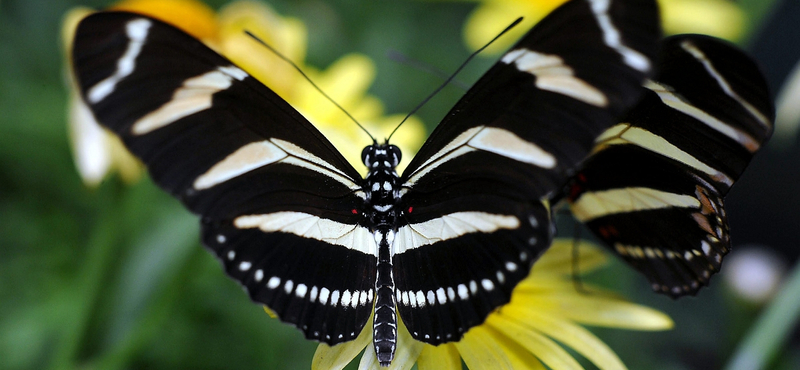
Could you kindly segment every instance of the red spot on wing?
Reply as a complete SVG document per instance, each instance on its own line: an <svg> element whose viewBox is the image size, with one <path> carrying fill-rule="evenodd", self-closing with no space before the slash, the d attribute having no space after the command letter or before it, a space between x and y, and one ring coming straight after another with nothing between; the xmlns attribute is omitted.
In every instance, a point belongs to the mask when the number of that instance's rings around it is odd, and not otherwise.
<svg viewBox="0 0 800 370"><path fill-rule="evenodd" d="M358 211L355 209L353 209L351 210L352 214L358 214Z"/></svg>
<svg viewBox="0 0 800 370"><path fill-rule="evenodd" d="M408 209L408 213L412 213L413 209L413 207L409 207Z"/></svg>

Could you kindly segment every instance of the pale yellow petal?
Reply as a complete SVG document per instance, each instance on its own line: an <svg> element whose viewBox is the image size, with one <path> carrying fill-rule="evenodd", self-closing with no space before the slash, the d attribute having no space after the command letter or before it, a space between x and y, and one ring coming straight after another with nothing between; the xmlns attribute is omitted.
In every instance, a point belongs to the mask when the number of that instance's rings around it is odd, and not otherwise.
<svg viewBox="0 0 800 370"><path fill-rule="evenodd" d="M306 83L294 68L271 51L244 33L245 30L251 32L304 70L308 68L303 63L307 42L307 32L303 23L294 19L281 17L265 4L245 1L232 3L222 9L219 16L220 30L220 43L217 50L292 104L299 83Z"/></svg>
<svg viewBox="0 0 800 370"><path fill-rule="evenodd" d="M575 295L587 293L594 294L600 294L611 297L614 293L597 287L586 282L582 282L580 288L583 289L579 291L574 281L570 279L565 279L564 274L555 275L551 274L543 274L536 273L534 265L534 272L518 284L514 291L512 298L518 294L516 293L529 295L561 293L566 294L575 294Z"/></svg>
<svg viewBox="0 0 800 370"><path fill-rule="evenodd" d="M552 369L575 370L583 370L581 366L569 353L556 343L539 332L523 325L515 320L511 320L502 314L492 314L487 319L487 324L507 337L517 343L540 360L545 365Z"/></svg>
<svg viewBox="0 0 800 370"><path fill-rule="evenodd" d="M548 312L583 324L633 330L662 330L671 329L674 323L666 314L651 308L596 294L577 294L565 292L554 294L522 294L513 296L515 307L525 307L531 311Z"/></svg>
<svg viewBox="0 0 800 370"><path fill-rule="evenodd" d="M67 59L68 64L71 59L70 53L72 48L72 43L78 23L84 18L93 12L90 8L82 7L78 7L70 10L65 14L62 20L62 29L61 33L63 50L66 50Z"/></svg>
<svg viewBox="0 0 800 370"><path fill-rule="evenodd" d="M150 16L171 24L199 39L215 39L217 34L217 27L216 16L213 10L202 2L194 0L125 0L114 5L109 9L131 11Z"/></svg>
<svg viewBox="0 0 800 370"><path fill-rule="evenodd" d="M119 137L104 130L106 134L106 138L109 143L109 150L113 166L112 170L117 171L124 182L129 184L137 181L141 178L145 171L145 166L139 159L129 152Z"/></svg>
<svg viewBox="0 0 800 370"><path fill-rule="evenodd" d="M455 344L465 363L470 370L502 370L504 369L513 370L513 365L501 346L500 346L487 328L483 326L477 326L469 330L460 341Z"/></svg>
<svg viewBox="0 0 800 370"><path fill-rule="evenodd" d="M110 154L109 141L106 137L107 133L102 129L83 100L74 92L70 96L69 130L75 164L79 174L86 185L94 187L100 183L111 168L112 159Z"/></svg>
<svg viewBox="0 0 800 370"><path fill-rule="evenodd" d="M313 358L311 366L312 370L338 370L342 369L352 361L372 341L372 319L371 317L361 332L355 340L338 344L333 347L323 343L319 344Z"/></svg>
<svg viewBox="0 0 800 370"><path fill-rule="evenodd" d="M274 319L278 317L276 313L273 310L266 306L263 306L263 308L265 312L269 317Z"/></svg>
<svg viewBox="0 0 800 370"><path fill-rule="evenodd" d="M728 0L660 0L664 31L668 34L687 33L696 33L705 34L732 40L736 40L741 37L745 21L745 15L736 3Z"/></svg>
<svg viewBox="0 0 800 370"><path fill-rule="evenodd" d="M625 366L616 354L603 342L592 333L568 320L552 315L546 315L535 310L517 306L512 307L508 306L501 311L500 315L511 318L533 330L537 330L571 348L603 370L625 370Z"/></svg>
<svg viewBox="0 0 800 370"><path fill-rule="evenodd" d="M573 264L576 259L579 263L578 270L581 274L587 273L604 265L607 260L606 254L597 245L586 240L580 240L578 243L578 256L574 254L574 239L560 238L554 240L550 248L534 265L533 270L533 274L573 275Z"/></svg>
<svg viewBox="0 0 800 370"><path fill-rule="evenodd" d="M546 370L544 365L529 351L521 346L517 341L510 338L497 331L490 325L484 325L491 338L502 350L504 354L508 359L513 369L518 370Z"/></svg>
<svg viewBox="0 0 800 370"><path fill-rule="evenodd" d="M457 348L452 344L442 344L438 346L425 345L417 361L418 370L461 370L462 368L461 360Z"/></svg>
<svg viewBox="0 0 800 370"><path fill-rule="evenodd" d="M306 72L316 84L330 97L346 110L351 111L356 102L360 101L373 81L376 73L374 63L368 58L359 54L348 54L335 62L324 71L320 73ZM339 108L328 100L308 83L298 86L299 93L296 101L292 103L302 111L307 112L313 110L313 116L317 120L316 125L330 124L331 121L341 122L342 117L345 117Z"/></svg>
<svg viewBox="0 0 800 370"><path fill-rule="evenodd" d="M484 2L471 14L464 27L464 37L469 49L476 50L487 43L516 19L520 17L524 17L523 21L487 48L484 52L488 54L497 54L503 52L507 49L536 23L566 0L532 1L490 1Z"/></svg>

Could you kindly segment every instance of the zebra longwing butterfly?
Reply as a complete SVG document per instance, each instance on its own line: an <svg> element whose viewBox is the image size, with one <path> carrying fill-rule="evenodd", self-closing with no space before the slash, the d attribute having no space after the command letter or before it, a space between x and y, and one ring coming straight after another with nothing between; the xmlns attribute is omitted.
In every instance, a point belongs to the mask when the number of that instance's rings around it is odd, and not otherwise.
<svg viewBox="0 0 800 370"><path fill-rule="evenodd" d="M648 278L654 290L676 297L697 292L721 266L722 257L730 251L730 237L722 199L744 170L750 159L771 134L774 111L766 83L757 66L742 52L724 42L702 35L681 35L668 38L662 44L658 78L644 83L647 90L642 100L615 125L600 136L592 153L572 181L568 197L574 214L619 255Z"/></svg>
<svg viewBox="0 0 800 370"><path fill-rule="evenodd" d="M381 365L388 365L394 356L398 312L413 338L433 345L457 340L499 306L508 302L513 287L527 275L536 259L549 246L553 233L549 203L568 196L577 215L603 237L609 229L621 232L618 238L604 237L624 256L662 286L682 286L687 280L648 271L665 266L657 261L632 258L627 245L651 243L653 250L681 252L714 248L718 255L725 254L720 243L704 243L701 235L680 247L629 229L625 214L641 210L623 207L614 212L597 212L593 203L609 202L603 190L636 191L635 176L611 185L603 183L610 150L609 138L626 138L616 120L637 103L647 87L660 86L682 103L677 81L645 82L652 73L660 36L655 0L572 0L555 10L528 33L473 86L440 123L400 177L394 169L402 158L398 148L386 142L365 147L362 158L370 173L363 179L317 129L280 97L238 67L182 31L147 16L122 12L101 12L85 18L78 27L72 51L74 73L83 98L99 122L120 136L129 149L145 162L154 181L201 217L202 241L221 260L227 273L244 286L252 299L272 309L282 321L296 325L308 338L332 344L355 339L373 313L373 345ZM651 189L676 195L661 199L666 206L647 209L656 218L682 228L700 201L706 218L721 214L721 190L692 164L707 158L686 148L687 157L652 151L663 158L642 165L674 167L683 182L694 182L706 197L691 193L697 203L675 205L679 190L650 184ZM706 167L719 168L733 180L749 158L714 131L729 131L713 125L697 138L685 138L683 131L659 131L632 119L628 123L681 148L711 140L719 147ZM712 72L717 61L690 53L703 67L691 70L718 84L732 101L752 108L747 113L770 111L761 91L739 92L741 86L763 85L757 72L747 72L739 82L725 85L726 72ZM655 100L649 94L635 111L672 108L667 99ZM690 102L691 110L718 112L718 102ZM716 52L697 41L694 48L714 59ZM748 123L721 123L745 131L753 129ZM654 141L628 140L647 151ZM680 76L681 64L675 78L691 85L693 81ZM688 227L708 231L699 220ZM678 215L659 212L677 207ZM722 70L738 73L736 64ZM629 159L620 166L638 166ZM766 133L750 135L763 141Z"/></svg>

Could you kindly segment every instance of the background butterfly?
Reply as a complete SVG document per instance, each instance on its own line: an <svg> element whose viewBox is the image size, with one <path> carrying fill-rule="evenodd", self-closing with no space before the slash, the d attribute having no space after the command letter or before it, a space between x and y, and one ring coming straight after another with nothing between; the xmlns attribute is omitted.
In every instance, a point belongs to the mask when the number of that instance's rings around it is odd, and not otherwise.
<svg viewBox="0 0 800 370"><path fill-rule="evenodd" d="M721 267L722 257L730 251L730 235L723 199L755 153L771 135L774 115L767 85L756 64L741 51L723 41L700 35L678 35L664 40L658 76L644 85L648 90L643 99L617 125L601 134L591 155L573 181L568 197L574 214L626 261L648 278L654 290L675 297L697 293Z"/></svg>

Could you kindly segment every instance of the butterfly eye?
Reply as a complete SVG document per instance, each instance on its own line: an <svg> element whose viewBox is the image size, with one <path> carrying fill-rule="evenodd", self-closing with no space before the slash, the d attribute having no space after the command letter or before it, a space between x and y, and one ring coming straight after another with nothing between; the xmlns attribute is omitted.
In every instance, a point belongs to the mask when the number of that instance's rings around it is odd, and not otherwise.
<svg viewBox="0 0 800 370"><path fill-rule="evenodd" d="M388 149L393 159L393 166L397 166L401 160L402 156L402 154L399 147L398 147L394 145L389 145Z"/></svg>
<svg viewBox="0 0 800 370"><path fill-rule="evenodd" d="M370 167L369 158L373 147L372 146L368 146L363 149L361 154L362 162L363 163L368 167Z"/></svg>

